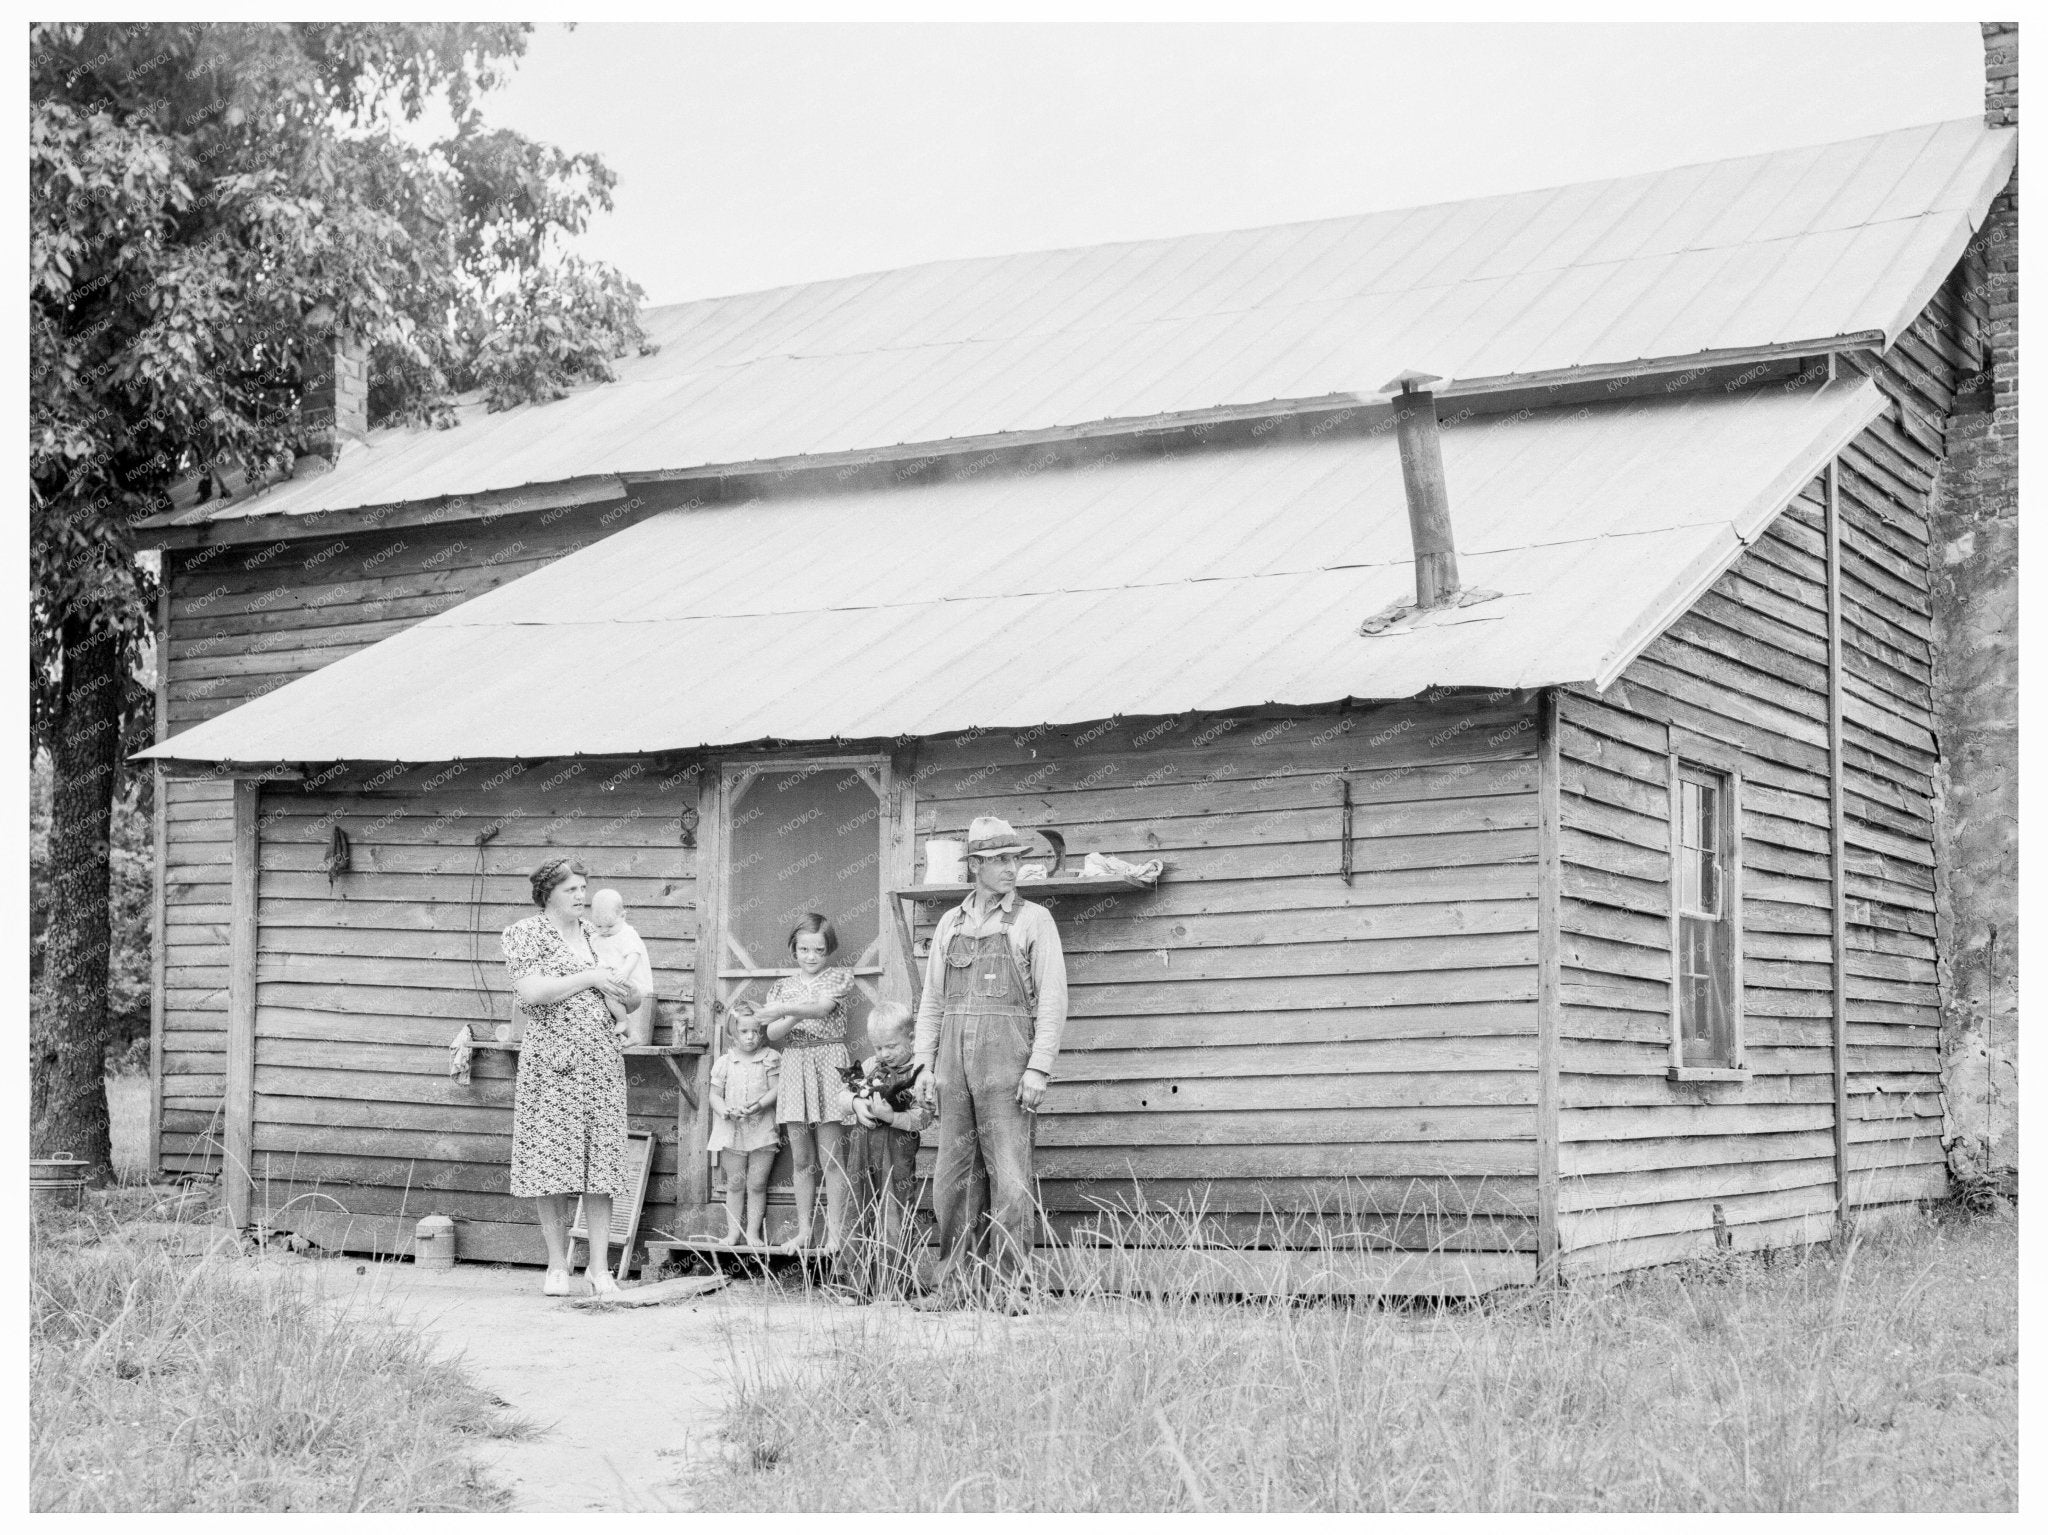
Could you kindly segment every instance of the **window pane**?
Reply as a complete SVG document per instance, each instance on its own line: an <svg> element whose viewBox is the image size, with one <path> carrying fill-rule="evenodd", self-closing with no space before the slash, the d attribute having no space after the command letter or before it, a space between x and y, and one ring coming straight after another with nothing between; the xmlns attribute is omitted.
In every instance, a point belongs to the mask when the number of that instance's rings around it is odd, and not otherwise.
<svg viewBox="0 0 2048 1535"><path fill-rule="evenodd" d="M1689 766L1680 766L1678 850L1675 896L1679 903L1678 948L1674 963L1681 1064L1692 1066L1725 1066L1734 1064L1738 1000L1733 993L1735 945L1739 940L1726 902L1732 829L1727 822L1727 780L1718 774Z"/></svg>
<svg viewBox="0 0 2048 1535"><path fill-rule="evenodd" d="M1725 919L1713 925L1714 940L1711 946L1709 974L1710 1004L1708 1009L1710 1053L1715 1064L1733 1065L1735 1000L1732 994L1732 961L1734 936L1731 922Z"/></svg>
<svg viewBox="0 0 2048 1535"><path fill-rule="evenodd" d="M1688 916L1681 919L1680 946L1680 1030L1683 1065L1725 1065L1731 1063L1733 1026L1729 929L1727 921Z"/></svg>
<svg viewBox="0 0 2048 1535"><path fill-rule="evenodd" d="M1704 913L1718 914L1720 904L1722 855L1720 829L1720 793L1716 786L1698 785L1700 810L1699 846L1702 850L1700 880L1698 890L1698 909Z"/></svg>
<svg viewBox="0 0 2048 1535"><path fill-rule="evenodd" d="M1721 796L1717 786L1688 777L1680 781L1681 808L1679 887L1680 910L1711 916L1719 915L1723 884L1720 816Z"/></svg>

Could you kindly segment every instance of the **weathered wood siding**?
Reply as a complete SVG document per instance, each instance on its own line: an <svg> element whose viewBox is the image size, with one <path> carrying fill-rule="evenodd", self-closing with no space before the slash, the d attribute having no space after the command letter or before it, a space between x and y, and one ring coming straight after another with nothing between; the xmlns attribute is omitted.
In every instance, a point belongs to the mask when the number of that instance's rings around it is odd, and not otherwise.
<svg viewBox="0 0 2048 1535"><path fill-rule="evenodd" d="M1825 1231L1834 1209L1832 1004L1825 574L1819 567L1821 504L1814 486L1602 696L1578 687L1560 696L1561 863L1560 1236L1566 1270L1637 1266L1710 1248L1717 1203L1740 1246L1767 1246ZM1740 747L1744 1057L1753 1075L1746 1083L1671 1083L1668 726Z"/></svg>
<svg viewBox="0 0 2048 1535"><path fill-rule="evenodd" d="M958 834L978 812L1061 830L1076 858L1093 849L1168 866L1157 891L1055 902L1072 983L1070 1024L1037 1135L1043 1196L1058 1225L1070 1225L1105 1205L1202 1211L1212 1231L1246 1241L1360 1240L1532 1254L1536 1245L1537 760L1534 703L1498 696L1364 710L1142 720L921 742L914 761L917 837ZM1350 780L1355 876L1342 880L1342 787Z"/></svg>
<svg viewBox="0 0 2048 1535"><path fill-rule="evenodd" d="M1605 692L1566 688L1560 700L1563 1007L1561 1023L1560 1232L1566 1269L1631 1267L1709 1249L1718 1205L1738 1247L1780 1245L1831 1230L1835 1203L1833 902L1825 481L1810 485L1734 568ZM1920 386L1930 318L1888 360L1869 363L1895 404L1839 457L1841 589L1850 1202L1859 1207L1944 1193L1934 941L1934 755L1925 501L1940 440L1909 391ZM1668 726L1741 749L1745 1083L1670 1083Z"/></svg>
<svg viewBox="0 0 2048 1535"><path fill-rule="evenodd" d="M1933 634L1928 503L1943 450L1943 428L1964 363L1955 335L1950 292L1944 288L1888 355L1852 359L1884 388L1894 404L1839 457L1843 627L1848 1034L1851 1201L1860 1206L1939 1196L1949 1188L1942 1130L1935 876L1937 749L1933 700Z"/></svg>
<svg viewBox="0 0 2048 1535"><path fill-rule="evenodd" d="M164 646L167 694L163 734L175 734L629 525L646 509L622 502L507 517L456 527L308 536L288 542L167 553L169 627ZM232 788L227 781L173 777L165 784L165 865L160 889L165 935L159 1154L166 1169L219 1169L225 1054L228 859Z"/></svg>
<svg viewBox="0 0 2048 1535"><path fill-rule="evenodd" d="M291 1207L283 1221L340 1246L408 1251L412 1224L431 1210L457 1217L463 1257L539 1262L544 1254L529 1203L507 1194L514 1056L479 1050L467 1085L448 1076L450 1041L465 1022L490 1028L508 1018L511 995L498 936L508 923L532 914L527 874L546 857L574 853L588 866L592 888L617 888L650 951L659 999L686 1009L695 965L695 851L680 844L678 810L696 803L696 771L638 760L630 763L459 764L391 770L309 786L266 785L259 820L254 1153L259 1208ZM659 1142L646 1220L669 1226L678 1203L677 1086L660 1059L628 1058L629 1110L635 1128L655 1130ZM353 842L353 868L331 882L321 863L336 823Z"/></svg>

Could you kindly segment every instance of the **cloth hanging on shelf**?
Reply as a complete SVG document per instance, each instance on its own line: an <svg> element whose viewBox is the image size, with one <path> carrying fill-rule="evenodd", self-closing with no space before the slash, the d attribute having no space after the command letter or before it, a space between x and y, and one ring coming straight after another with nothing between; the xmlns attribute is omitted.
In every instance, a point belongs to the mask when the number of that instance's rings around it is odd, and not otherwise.
<svg viewBox="0 0 2048 1535"><path fill-rule="evenodd" d="M471 1080L471 1066L475 1043L470 1024L464 1024L451 1041L448 1074L457 1084L468 1085Z"/></svg>
<svg viewBox="0 0 2048 1535"><path fill-rule="evenodd" d="M1119 877L1135 879L1150 883L1156 882L1163 871L1163 861L1155 859L1138 866L1113 855L1092 851L1085 858L1082 872L1085 877Z"/></svg>

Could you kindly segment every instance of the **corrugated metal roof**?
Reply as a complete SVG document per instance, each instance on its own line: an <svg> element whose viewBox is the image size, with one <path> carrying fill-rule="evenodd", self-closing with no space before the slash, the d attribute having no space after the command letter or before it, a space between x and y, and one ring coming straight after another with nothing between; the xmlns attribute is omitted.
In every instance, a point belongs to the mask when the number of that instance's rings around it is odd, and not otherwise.
<svg viewBox="0 0 2048 1535"><path fill-rule="evenodd" d="M1798 345L1818 352L1851 337L1895 339L1952 266L2014 164L2016 135L1970 119L1603 182L1277 227L940 263L653 309L643 317L661 352L621 363L619 380L554 403L492 415L472 406L453 432L386 430L346 452L332 474L277 486L207 516L292 514L481 494L593 475L681 471L1375 391L1403 368L1421 368L1458 385Z"/></svg>
<svg viewBox="0 0 2048 1535"><path fill-rule="evenodd" d="M1372 432L1133 459L1108 451L1094 464L666 512L173 738L149 754L198 761L436 760L638 753L763 740L889 737L1254 705L1410 696L1431 686L1528 687L1603 677L1659 632L1883 406L1880 391L1861 378L1799 389L1775 386L1465 420L1444 432L1444 455L1465 585L1501 592L1498 599L1440 613L1412 631L1361 637L1361 620L1414 594L1405 500L1393 434Z"/></svg>

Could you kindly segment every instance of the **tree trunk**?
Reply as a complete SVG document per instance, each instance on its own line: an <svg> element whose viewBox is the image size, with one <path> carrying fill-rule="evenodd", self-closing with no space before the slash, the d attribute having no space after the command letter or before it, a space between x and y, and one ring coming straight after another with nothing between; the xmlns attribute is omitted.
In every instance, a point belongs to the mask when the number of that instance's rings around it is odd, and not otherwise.
<svg viewBox="0 0 2048 1535"><path fill-rule="evenodd" d="M111 804L118 760L121 681L118 644L82 637L66 646L64 684L50 733L52 792L48 863L50 906L44 941L41 993L30 1044L32 1155L74 1153L92 1164L95 1181L112 1179L110 1121L104 1077L108 1011Z"/></svg>

